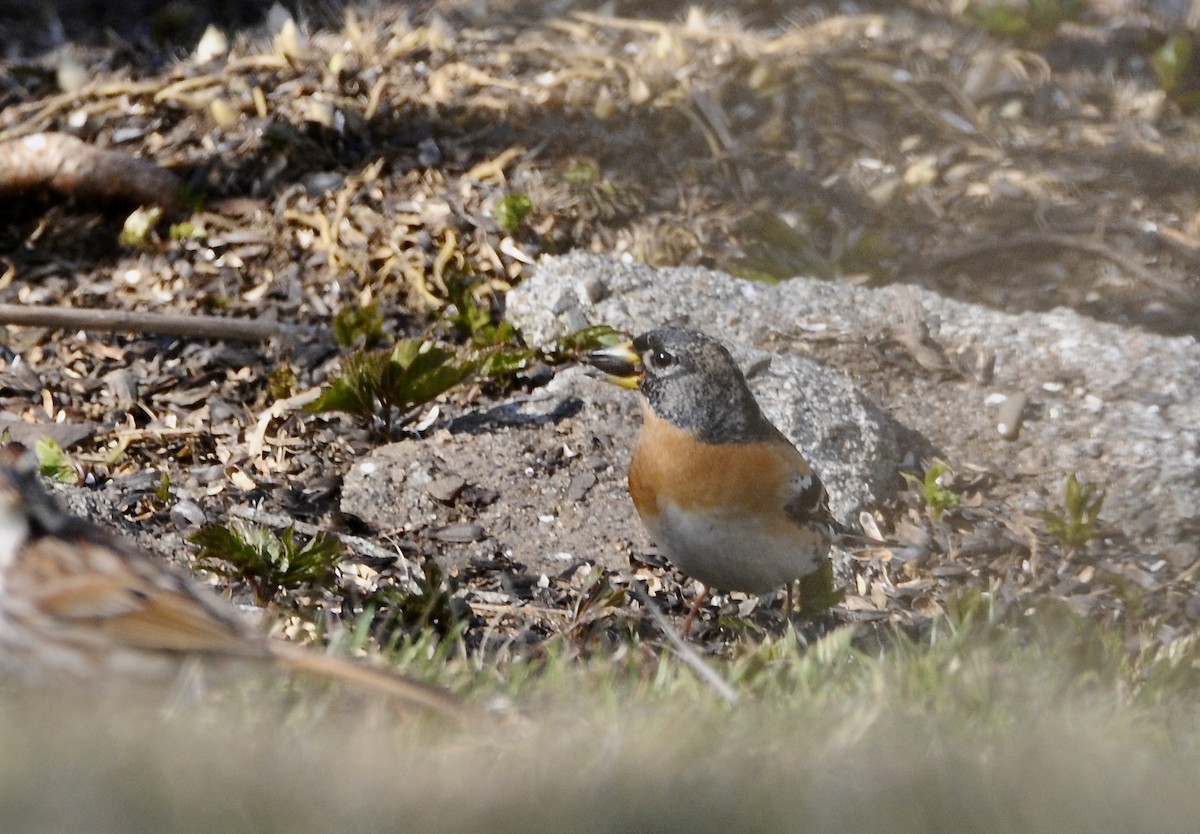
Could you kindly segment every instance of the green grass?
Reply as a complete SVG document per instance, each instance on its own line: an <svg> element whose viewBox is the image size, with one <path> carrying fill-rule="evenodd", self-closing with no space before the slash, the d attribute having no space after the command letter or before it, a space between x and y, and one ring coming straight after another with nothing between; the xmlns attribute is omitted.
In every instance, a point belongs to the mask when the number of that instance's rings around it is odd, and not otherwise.
<svg viewBox="0 0 1200 834"><path fill-rule="evenodd" d="M81 702L70 697L8 698L0 715L0 815L7 831L529 831L736 831L881 832L1192 831L1200 810L1200 794L1194 787L1200 750L1200 654L1190 639L1154 653L1129 653L1121 635L1079 619L1061 607L1002 615L973 597L919 638L835 631L807 647L791 632L760 642L745 641L710 662L742 695L732 707L657 643L632 641L606 651L561 638L526 651L510 643L480 654L432 649L432 641L399 647L393 658L409 671L445 681L482 706L502 701L516 706L462 728L397 718L387 707L318 686L242 685L147 707Z"/></svg>

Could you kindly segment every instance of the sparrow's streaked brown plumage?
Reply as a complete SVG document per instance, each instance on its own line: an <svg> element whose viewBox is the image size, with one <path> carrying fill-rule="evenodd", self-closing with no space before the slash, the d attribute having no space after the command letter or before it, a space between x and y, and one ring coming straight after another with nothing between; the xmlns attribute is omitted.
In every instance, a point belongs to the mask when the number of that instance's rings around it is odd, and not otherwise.
<svg viewBox="0 0 1200 834"><path fill-rule="evenodd" d="M825 562L838 525L830 513L824 485L800 452L763 414L735 361L720 343L697 331L668 327L643 334L631 342L593 352L588 360L619 386L638 389L642 400L643 424L628 472L629 491L641 520L665 555L680 571L705 585L689 612L683 630L686 635L710 587L759 595L786 585L790 596L792 582L817 570Z"/></svg>
<svg viewBox="0 0 1200 834"><path fill-rule="evenodd" d="M104 679L116 676L169 679L192 657L228 658L276 664L303 673L343 682L414 706L457 717L465 715L464 707L449 693L432 686L265 637L243 622L234 608L211 592L118 538L64 511L40 486L32 458L17 445L0 448L0 676L37 684Z"/></svg>

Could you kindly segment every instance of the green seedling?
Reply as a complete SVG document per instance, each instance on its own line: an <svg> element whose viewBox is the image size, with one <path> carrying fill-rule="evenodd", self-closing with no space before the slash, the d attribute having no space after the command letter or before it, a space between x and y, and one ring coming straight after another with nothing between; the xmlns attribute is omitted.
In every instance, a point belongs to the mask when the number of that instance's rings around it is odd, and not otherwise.
<svg viewBox="0 0 1200 834"><path fill-rule="evenodd" d="M341 542L334 536L319 534L301 546L295 539L295 530L290 527L277 536L267 528L257 525L243 525L236 522L228 526L209 526L190 536L189 541L202 547L197 562L199 566L227 577L244 579L250 583L261 602L271 601L280 590L308 586L324 586L333 579L335 569L341 558Z"/></svg>
<svg viewBox="0 0 1200 834"><path fill-rule="evenodd" d="M203 228L189 221L183 221L169 225L168 238L173 241L190 240L194 240L202 238L205 234Z"/></svg>
<svg viewBox="0 0 1200 834"><path fill-rule="evenodd" d="M365 608L376 610L373 619L382 643L394 642L394 637L387 636L399 631L407 634L434 632L446 637L458 634L469 611L454 596L455 587L452 581L448 581L435 562L429 561L423 567L423 578L414 592L394 586L381 586L364 600Z"/></svg>
<svg viewBox="0 0 1200 834"><path fill-rule="evenodd" d="M1192 32L1183 32L1170 35L1162 45L1150 57L1150 62L1155 71L1161 88L1184 110L1193 111L1200 106L1200 81L1193 55L1194 49Z"/></svg>
<svg viewBox="0 0 1200 834"><path fill-rule="evenodd" d="M493 295L489 288L484 287L484 297L479 297L476 292L479 282L469 275L459 275L447 280L448 303L444 310L444 318L460 336L467 339L475 348L503 348L516 349L522 347L519 335L511 323L499 316L491 302Z"/></svg>
<svg viewBox="0 0 1200 834"><path fill-rule="evenodd" d="M170 498L170 490L171 484L169 475L165 469L160 472L159 482L154 492L155 499L161 504L166 504Z"/></svg>
<svg viewBox="0 0 1200 834"><path fill-rule="evenodd" d="M271 370L268 374L268 391L273 400L278 400L288 398L296 391L297 383L295 372L291 365L285 362Z"/></svg>
<svg viewBox="0 0 1200 834"><path fill-rule="evenodd" d="M966 15L991 33L1008 37L1044 39L1054 37L1061 23L1080 20L1085 9L1082 0L1029 0L1023 3L1013 3L1008 0L978 0L968 5Z"/></svg>
<svg viewBox="0 0 1200 834"><path fill-rule="evenodd" d="M612 615L624 608L627 595L627 590L612 583L609 572L598 566L590 566L574 576L581 582L568 607L571 627L578 634L600 622L599 629L604 629L611 621Z"/></svg>
<svg viewBox="0 0 1200 834"><path fill-rule="evenodd" d="M34 453L37 459L39 473L43 476L61 484L74 485L79 483L79 476L68 455L57 442L50 438L44 437L36 440L34 446Z"/></svg>
<svg viewBox="0 0 1200 834"><path fill-rule="evenodd" d="M606 324L600 324L587 327L562 337L541 348L542 357L548 364L560 364L576 360L594 350L615 345L629 339L629 335L617 330Z"/></svg>
<svg viewBox="0 0 1200 834"><path fill-rule="evenodd" d="M823 612L841 603L845 596L844 590L835 586L832 560L824 559L819 568L801 578L798 583L798 610L801 615L807 617Z"/></svg>
<svg viewBox="0 0 1200 834"><path fill-rule="evenodd" d="M163 212L159 207L143 207L135 210L126 218L119 236L119 244L124 247L137 249L148 248L151 243L151 236L156 226L162 218Z"/></svg>
<svg viewBox="0 0 1200 834"><path fill-rule="evenodd" d="M1069 547L1074 548L1082 546L1100 534L1101 528L1098 517L1107 493L1096 485L1082 482L1072 473L1064 482L1064 502L1065 512L1061 514L1050 511L1039 513L1046 526L1046 531Z"/></svg>
<svg viewBox="0 0 1200 834"><path fill-rule="evenodd" d="M1192 47L1191 38L1186 34L1177 34L1169 36L1161 47L1152 54L1150 61L1158 77L1159 83L1165 92L1172 93L1180 87L1192 60Z"/></svg>
<svg viewBox="0 0 1200 834"><path fill-rule="evenodd" d="M369 304L361 307L349 306L341 308L335 315L332 322L335 338L340 346L349 347L360 344L367 349L375 348L383 338L383 318L376 304Z"/></svg>
<svg viewBox="0 0 1200 834"><path fill-rule="evenodd" d="M950 471L946 463L942 461L936 461L925 470L923 477L908 473L900 473L911 486L916 487L931 524L936 524L946 510L957 506L961 500L961 495L945 488L943 484L943 476Z"/></svg>
<svg viewBox="0 0 1200 834"><path fill-rule="evenodd" d="M391 432L397 412L406 420L413 409L428 402L465 380L478 370L478 361L460 360L455 353L426 340L409 339L397 343L392 349L376 352L358 352L347 358L341 375L325 387L317 399L305 408L316 413L338 411L364 418L380 417L387 432Z"/></svg>
<svg viewBox="0 0 1200 834"><path fill-rule="evenodd" d="M526 367L537 352L525 347L516 329L506 320L500 318L489 301L476 296L474 289L476 285L469 276L458 276L448 281L448 303L444 311L445 319L461 337L465 338L476 351L479 376L491 379L506 379Z"/></svg>
<svg viewBox="0 0 1200 834"><path fill-rule="evenodd" d="M533 210L533 204L529 197L522 193L507 195L500 199L495 206L494 215L497 224L506 234L511 235L515 234Z"/></svg>

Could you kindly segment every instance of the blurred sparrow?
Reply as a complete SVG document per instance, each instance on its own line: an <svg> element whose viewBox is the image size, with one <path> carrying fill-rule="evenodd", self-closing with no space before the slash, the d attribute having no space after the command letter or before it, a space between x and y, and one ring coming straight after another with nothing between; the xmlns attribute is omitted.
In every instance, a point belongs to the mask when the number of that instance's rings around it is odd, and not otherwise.
<svg viewBox="0 0 1200 834"><path fill-rule="evenodd" d="M234 608L214 594L123 541L64 511L38 483L34 459L15 444L0 448L0 676L38 684L109 679L118 675L171 680L188 658L228 658L267 663L340 682L446 715L461 716L465 711L454 696L438 688L265 637L243 622Z"/></svg>

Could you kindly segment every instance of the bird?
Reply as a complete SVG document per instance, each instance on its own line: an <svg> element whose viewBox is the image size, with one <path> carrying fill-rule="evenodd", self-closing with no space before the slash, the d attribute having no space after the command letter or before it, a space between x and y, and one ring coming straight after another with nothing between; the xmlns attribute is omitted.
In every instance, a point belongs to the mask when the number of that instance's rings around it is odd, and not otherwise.
<svg viewBox="0 0 1200 834"><path fill-rule="evenodd" d="M40 484L34 457L16 443L0 447L0 677L32 685L85 684L119 680L171 680L191 658L226 659L267 664L344 684L393 699L399 704L459 719L467 716L464 704L447 690L265 636L244 621L231 603L126 541L63 509Z"/></svg>
<svg viewBox="0 0 1200 834"><path fill-rule="evenodd" d="M833 540L844 528L831 514L826 490L817 473L793 443L765 416L734 359L721 343L700 331L668 326L589 353L586 360L614 384L639 391L643 422L628 470L628 489L641 521L667 559L683 573L702 584L681 629L686 637L711 588L762 595L785 585L790 615L792 584L826 565Z"/></svg>

